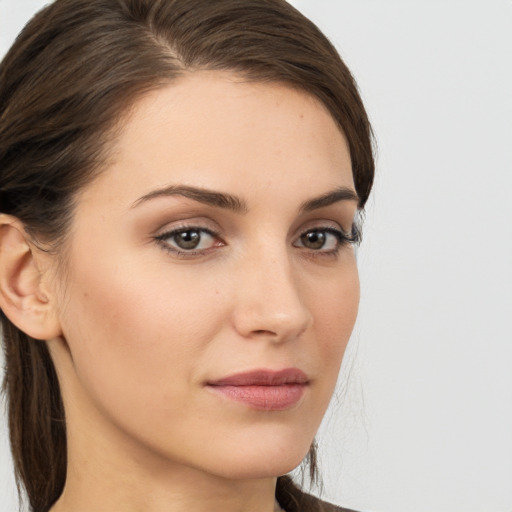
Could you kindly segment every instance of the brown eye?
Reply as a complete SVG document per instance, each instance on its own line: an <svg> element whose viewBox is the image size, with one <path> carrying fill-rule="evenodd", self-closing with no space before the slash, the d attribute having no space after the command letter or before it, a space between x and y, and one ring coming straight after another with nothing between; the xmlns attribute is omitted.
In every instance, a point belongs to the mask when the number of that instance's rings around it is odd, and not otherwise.
<svg viewBox="0 0 512 512"><path fill-rule="evenodd" d="M197 248L201 241L201 235L199 231L193 230L186 230L174 234L172 238L174 242L180 249L187 250L192 250Z"/></svg>
<svg viewBox="0 0 512 512"><path fill-rule="evenodd" d="M295 247L326 254L336 253L343 245L353 242L354 241L340 230L328 227L324 228L316 228L303 232L293 244Z"/></svg>
<svg viewBox="0 0 512 512"><path fill-rule="evenodd" d="M325 246L326 242L326 233L321 231L310 231L300 236L302 246L309 249L316 250L320 250Z"/></svg>
<svg viewBox="0 0 512 512"><path fill-rule="evenodd" d="M159 242L167 249L172 252L181 253L189 252L194 254L214 248L214 247L224 245L215 233L203 228L190 227L192 228L183 228L171 231L156 237Z"/></svg>

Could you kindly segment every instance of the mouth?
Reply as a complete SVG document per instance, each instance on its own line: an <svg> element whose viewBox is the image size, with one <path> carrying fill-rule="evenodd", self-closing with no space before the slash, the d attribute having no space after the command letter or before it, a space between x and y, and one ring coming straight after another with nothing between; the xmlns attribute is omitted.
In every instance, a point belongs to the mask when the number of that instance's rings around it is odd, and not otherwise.
<svg viewBox="0 0 512 512"><path fill-rule="evenodd" d="M253 409L265 411L283 411L291 408L300 402L309 384L309 379L303 371L295 368L291 368L278 371L260 370L234 374L217 380L207 382L207 387L213 392L233 401L238 402Z"/></svg>

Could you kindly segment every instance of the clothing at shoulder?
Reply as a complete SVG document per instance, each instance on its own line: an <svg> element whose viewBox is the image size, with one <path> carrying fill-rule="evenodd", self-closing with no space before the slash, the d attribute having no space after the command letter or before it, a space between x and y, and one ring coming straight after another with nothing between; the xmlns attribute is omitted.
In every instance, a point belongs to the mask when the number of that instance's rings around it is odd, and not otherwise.
<svg viewBox="0 0 512 512"><path fill-rule="evenodd" d="M276 499L282 509L286 512L355 512L355 511L331 504L304 492L298 488L289 476L279 478L278 486L276 490Z"/></svg>
<svg viewBox="0 0 512 512"><path fill-rule="evenodd" d="M308 511L323 512L357 512L350 509L345 508L323 501L318 498L308 494L304 494L302 500L300 508L298 508L296 512L304 512Z"/></svg>

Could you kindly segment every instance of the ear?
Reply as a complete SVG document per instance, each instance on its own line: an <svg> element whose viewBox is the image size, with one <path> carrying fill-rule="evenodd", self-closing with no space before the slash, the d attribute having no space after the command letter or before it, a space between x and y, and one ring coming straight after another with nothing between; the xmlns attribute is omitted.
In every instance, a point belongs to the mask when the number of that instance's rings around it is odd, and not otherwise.
<svg viewBox="0 0 512 512"><path fill-rule="evenodd" d="M55 301L49 291L45 289L45 278L48 256L43 254L31 243L22 223L14 217L0 213L0 307L9 320L21 330L31 337L40 340L48 340L59 336L61 332L55 307Z"/></svg>

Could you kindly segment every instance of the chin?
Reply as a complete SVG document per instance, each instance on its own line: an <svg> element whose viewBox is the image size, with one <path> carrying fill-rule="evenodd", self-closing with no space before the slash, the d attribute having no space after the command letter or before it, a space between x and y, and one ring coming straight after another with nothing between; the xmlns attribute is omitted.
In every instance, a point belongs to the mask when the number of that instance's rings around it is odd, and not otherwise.
<svg viewBox="0 0 512 512"><path fill-rule="evenodd" d="M232 479L249 479L274 478L289 473L302 463L303 459L307 456L312 441L291 443L290 439L277 441L268 439L266 443L263 438L250 444L241 445L238 450L229 450L223 454L216 454L215 459L216 473L225 478Z"/></svg>
<svg viewBox="0 0 512 512"><path fill-rule="evenodd" d="M214 472L224 478L232 480L251 480L256 479L275 478L287 474L294 470L302 462L303 458L291 458L282 460L252 460L238 461L232 465L228 464L219 471Z"/></svg>

